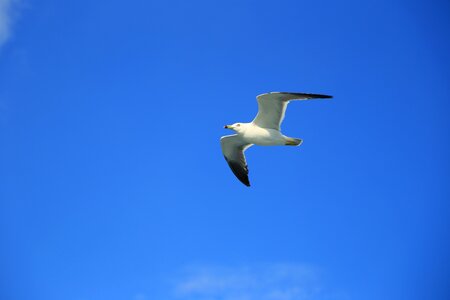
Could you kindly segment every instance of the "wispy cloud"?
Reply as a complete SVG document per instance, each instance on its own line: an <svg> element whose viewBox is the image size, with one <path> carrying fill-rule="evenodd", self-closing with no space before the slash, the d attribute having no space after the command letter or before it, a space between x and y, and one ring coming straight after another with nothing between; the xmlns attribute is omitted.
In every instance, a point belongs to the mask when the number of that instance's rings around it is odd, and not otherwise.
<svg viewBox="0 0 450 300"><path fill-rule="evenodd" d="M0 0L0 47L7 41L11 34L11 28L13 17L14 12L14 8L16 7L20 0Z"/></svg>
<svg viewBox="0 0 450 300"><path fill-rule="evenodd" d="M147 296L146 298L145 294L141 293L139 293L135 295L134 300L147 300Z"/></svg>
<svg viewBox="0 0 450 300"><path fill-rule="evenodd" d="M201 300L320 300L343 300L348 298L327 289L321 280L320 271L316 268L309 266L297 264L266 264L260 265L233 267L221 267L201 266L191 267L185 270L176 285L175 289L175 293L178 299Z"/></svg>

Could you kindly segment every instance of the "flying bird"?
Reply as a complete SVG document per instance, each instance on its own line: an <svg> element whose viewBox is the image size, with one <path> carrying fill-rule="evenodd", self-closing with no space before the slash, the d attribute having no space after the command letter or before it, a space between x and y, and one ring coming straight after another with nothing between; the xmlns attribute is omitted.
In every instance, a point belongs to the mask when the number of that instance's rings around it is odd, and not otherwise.
<svg viewBox="0 0 450 300"><path fill-rule="evenodd" d="M279 92L271 92L263 94L257 96L258 108L258 113L252 122L248 123L236 123L224 126L225 129L230 129L236 132L236 134L224 136L220 139L222 151L226 161L234 174L244 185L250 186L248 174L248 168L244 152L250 147L254 145L268 146L277 145L298 146L302 143L302 139L289 137L282 134L280 130L280 126L285 116L285 113L288 103L292 100L324 99L333 97L328 95L301 93Z"/></svg>

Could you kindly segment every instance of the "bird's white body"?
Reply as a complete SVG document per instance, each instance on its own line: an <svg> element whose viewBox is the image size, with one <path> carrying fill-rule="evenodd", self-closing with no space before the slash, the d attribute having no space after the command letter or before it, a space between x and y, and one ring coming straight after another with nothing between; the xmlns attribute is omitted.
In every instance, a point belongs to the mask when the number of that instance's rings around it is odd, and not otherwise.
<svg viewBox="0 0 450 300"><path fill-rule="evenodd" d="M262 146L285 145L288 139L283 135L282 135L280 131L274 129L264 128L258 126L252 123L240 123L241 126L236 131L238 135L246 142L250 144L258 145Z"/></svg>

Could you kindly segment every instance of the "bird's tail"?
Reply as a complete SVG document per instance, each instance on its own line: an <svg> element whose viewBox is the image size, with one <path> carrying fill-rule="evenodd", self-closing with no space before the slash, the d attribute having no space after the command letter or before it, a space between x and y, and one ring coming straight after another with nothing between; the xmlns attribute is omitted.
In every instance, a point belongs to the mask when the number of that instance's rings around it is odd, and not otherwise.
<svg viewBox="0 0 450 300"><path fill-rule="evenodd" d="M285 145L293 146L297 146L301 145L303 141L302 139L286 137Z"/></svg>

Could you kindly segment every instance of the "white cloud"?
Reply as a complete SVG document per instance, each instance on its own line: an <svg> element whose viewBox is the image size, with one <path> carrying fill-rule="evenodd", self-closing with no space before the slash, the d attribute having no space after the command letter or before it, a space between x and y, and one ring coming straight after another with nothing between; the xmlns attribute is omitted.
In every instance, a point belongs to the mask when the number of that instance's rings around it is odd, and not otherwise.
<svg viewBox="0 0 450 300"><path fill-rule="evenodd" d="M140 293L139 293L135 295L134 300L145 300L148 298L144 295L146 294Z"/></svg>
<svg viewBox="0 0 450 300"><path fill-rule="evenodd" d="M316 300L331 299L336 300L349 299L341 294L333 293L325 288L323 283L320 278L320 271L316 268L310 266L295 264L265 264L263 265L257 265L241 267L222 267L200 266L192 267L185 270L176 285L175 289L175 293L178 299L201 300Z"/></svg>
<svg viewBox="0 0 450 300"><path fill-rule="evenodd" d="M11 32L11 26L13 17L14 7L18 4L19 0L0 0L0 46L2 46L7 40L10 36Z"/></svg>

